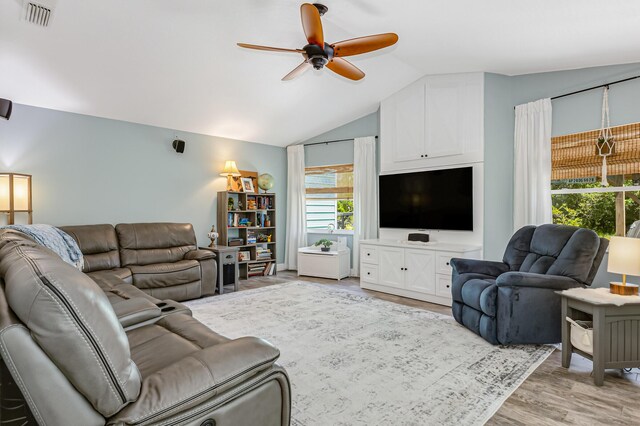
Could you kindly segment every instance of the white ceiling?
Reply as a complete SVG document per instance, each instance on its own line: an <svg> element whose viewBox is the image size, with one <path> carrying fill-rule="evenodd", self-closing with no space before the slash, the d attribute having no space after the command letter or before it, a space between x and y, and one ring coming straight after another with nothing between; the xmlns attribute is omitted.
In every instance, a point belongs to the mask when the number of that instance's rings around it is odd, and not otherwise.
<svg viewBox="0 0 640 426"><path fill-rule="evenodd" d="M374 53L353 58L352 62L368 74L361 82L351 82L326 70L309 72L294 81L283 82L279 80L302 61L296 54L251 51L236 47L235 42L242 42L300 49L305 43L299 16L300 0L102 0L58 0L50 26L46 30L20 20L22 0L3 0L0 4L0 95L14 102L218 136L283 146L301 141L375 111L381 100L424 74L477 71L518 74L640 61L640 3L636 0L540 0L530 1L498 0L324 0L330 11L323 18L326 39L330 42L381 32L396 32L401 38L396 46Z"/></svg>

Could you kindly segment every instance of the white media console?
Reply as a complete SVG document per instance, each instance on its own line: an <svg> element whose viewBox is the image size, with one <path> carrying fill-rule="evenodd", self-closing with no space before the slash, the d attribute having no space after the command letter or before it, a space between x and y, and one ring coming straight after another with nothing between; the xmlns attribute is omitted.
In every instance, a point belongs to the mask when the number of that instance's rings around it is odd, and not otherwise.
<svg viewBox="0 0 640 426"><path fill-rule="evenodd" d="M481 247L477 246L461 244L453 244L441 242L418 243L396 240L375 239L377 240L363 240L360 244L360 284L362 288L398 295L448 306L451 306L451 279L452 269L449 262L453 257L477 259L481 258Z"/></svg>

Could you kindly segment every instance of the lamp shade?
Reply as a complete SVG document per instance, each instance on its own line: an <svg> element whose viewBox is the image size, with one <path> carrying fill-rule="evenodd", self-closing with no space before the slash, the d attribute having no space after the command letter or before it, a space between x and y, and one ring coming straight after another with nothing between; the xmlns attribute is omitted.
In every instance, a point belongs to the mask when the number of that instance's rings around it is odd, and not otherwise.
<svg viewBox="0 0 640 426"><path fill-rule="evenodd" d="M237 176L235 177L241 176L241 174L238 169L235 161L231 160L226 160L224 168L221 174L221 176Z"/></svg>
<svg viewBox="0 0 640 426"><path fill-rule="evenodd" d="M0 173L0 213L8 214L8 224L14 224L15 213L28 213L29 219L29 223L31 223L32 206L31 181L31 175L12 173Z"/></svg>
<svg viewBox="0 0 640 426"><path fill-rule="evenodd" d="M618 237L615 236L611 238L609 247L608 272L629 275L640 276L640 238Z"/></svg>

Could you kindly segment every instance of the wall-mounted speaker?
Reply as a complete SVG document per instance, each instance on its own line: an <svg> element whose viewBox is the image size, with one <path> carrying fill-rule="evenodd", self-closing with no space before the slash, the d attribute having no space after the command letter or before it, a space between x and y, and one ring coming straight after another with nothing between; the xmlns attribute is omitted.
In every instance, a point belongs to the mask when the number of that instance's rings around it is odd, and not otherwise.
<svg viewBox="0 0 640 426"><path fill-rule="evenodd" d="M1 99L0 97L0 117L9 120L10 117L12 112L12 101L5 99Z"/></svg>
<svg viewBox="0 0 640 426"><path fill-rule="evenodd" d="M177 139L173 141L172 145L174 149L177 153L184 153L185 147L185 143L183 140L179 140Z"/></svg>

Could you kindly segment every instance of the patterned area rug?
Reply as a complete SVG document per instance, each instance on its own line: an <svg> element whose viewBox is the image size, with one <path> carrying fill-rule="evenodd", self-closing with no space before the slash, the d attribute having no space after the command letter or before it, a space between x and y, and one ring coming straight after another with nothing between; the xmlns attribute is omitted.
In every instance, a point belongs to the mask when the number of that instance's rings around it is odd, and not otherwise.
<svg viewBox="0 0 640 426"><path fill-rule="evenodd" d="M193 301L186 303L193 311L194 316L217 332L232 338L251 335L267 339L282 351L279 363L287 369L292 383L292 425L479 425L487 421L508 397L553 350L553 346L493 346L458 324L450 317L312 283L292 282Z"/></svg>

